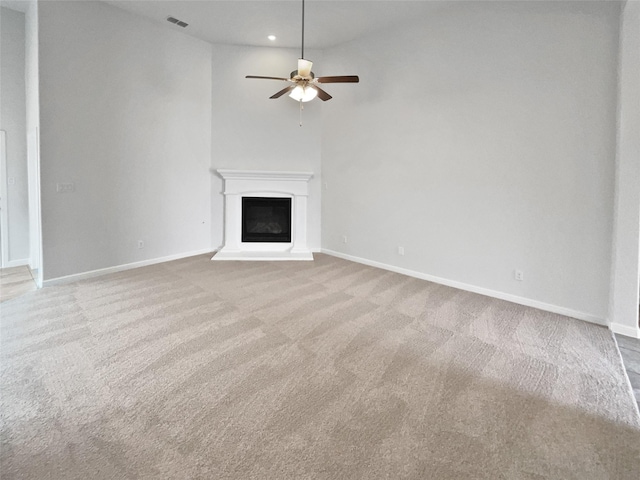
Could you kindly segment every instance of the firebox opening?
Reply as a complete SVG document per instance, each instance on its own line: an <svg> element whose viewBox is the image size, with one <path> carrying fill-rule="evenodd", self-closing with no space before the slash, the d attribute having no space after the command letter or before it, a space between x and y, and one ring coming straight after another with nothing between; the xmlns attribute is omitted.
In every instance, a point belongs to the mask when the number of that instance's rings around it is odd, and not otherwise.
<svg viewBox="0 0 640 480"><path fill-rule="evenodd" d="M291 198L249 197L242 197L242 242L280 242L282 243L291 242Z"/></svg>

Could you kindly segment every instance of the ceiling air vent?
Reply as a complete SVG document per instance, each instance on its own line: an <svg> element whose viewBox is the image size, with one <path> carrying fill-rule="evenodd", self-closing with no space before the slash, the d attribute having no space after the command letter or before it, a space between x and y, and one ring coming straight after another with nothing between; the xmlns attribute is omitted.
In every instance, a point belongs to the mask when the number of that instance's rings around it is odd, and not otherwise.
<svg viewBox="0 0 640 480"><path fill-rule="evenodd" d="M187 23L177 19L175 17L169 16L166 20L183 28L187 27L188 25Z"/></svg>

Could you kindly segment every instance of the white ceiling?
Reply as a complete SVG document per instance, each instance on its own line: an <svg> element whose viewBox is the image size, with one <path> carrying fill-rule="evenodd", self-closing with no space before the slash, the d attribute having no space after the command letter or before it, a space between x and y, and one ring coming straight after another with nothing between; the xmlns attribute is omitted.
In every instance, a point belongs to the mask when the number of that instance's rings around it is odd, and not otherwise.
<svg viewBox="0 0 640 480"><path fill-rule="evenodd" d="M107 3L149 19L167 28L171 28L211 43L221 44L301 48L301 0L101 0ZM463 8L466 2L481 2L485 0L306 0L305 31L305 49L324 49L410 21L415 21L447 8ZM582 1L540 0L535 3L542 9L575 7ZM0 0L0 5L25 12L26 0ZM190 24L184 29L165 21L169 15ZM270 34L277 35L277 40L273 43L266 38ZM506 3L520 0L496 0ZM615 2L619 0L599 0L605 2ZM39 0L55 2L60 0ZM79 1L97 1L93 0L74 0Z"/></svg>
<svg viewBox="0 0 640 480"><path fill-rule="evenodd" d="M241 45L288 47L301 48L301 0L104 0L110 4L160 23L211 43ZM423 15L427 15L454 2L421 0L305 0L305 48L320 49L331 47ZM189 24L187 28L183 29L166 21L166 16L172 16ZM270 34L277 35L277 40L273 43L266 38Z"/></svg>

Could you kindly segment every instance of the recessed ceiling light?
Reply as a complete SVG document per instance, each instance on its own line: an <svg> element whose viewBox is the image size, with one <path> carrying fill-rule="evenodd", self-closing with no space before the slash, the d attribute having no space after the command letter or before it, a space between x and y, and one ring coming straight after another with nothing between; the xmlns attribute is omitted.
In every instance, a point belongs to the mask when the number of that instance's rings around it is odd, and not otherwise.
<svg viewBox="0 0 640 480"><path fill-rule="evenodd" d="M270 41L274 41L276 40L276 36L274 35L268 35L268 37L267 37Z"/></svg>

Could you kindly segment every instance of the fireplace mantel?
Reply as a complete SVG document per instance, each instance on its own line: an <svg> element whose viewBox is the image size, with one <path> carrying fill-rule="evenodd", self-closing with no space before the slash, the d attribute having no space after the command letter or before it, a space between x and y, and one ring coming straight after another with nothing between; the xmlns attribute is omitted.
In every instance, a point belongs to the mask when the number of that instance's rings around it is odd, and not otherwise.
<svg viewBox="0 0 640 480"><path fill-rule="evenodd" d="M258 181L262 180L275 181L297 181L308 182L313 176L312 172L271 171L236 170L222 169L218 169L217 172L225 181L230 180L254 180Z"/></svg>
<svg viewBox="0 0 640 480"><path fill-rule="evenodd" d="M307 209L308 183L314 174L310 172L263 171L218 169L217 173L223 178L225 202L224 213L224 246L213 256L212 260L313 260L313 256L307 245ZM292 241L288 243L269 243L241 242L242 197L271 197L292 199L291 225L292 231Z"/></svg>

